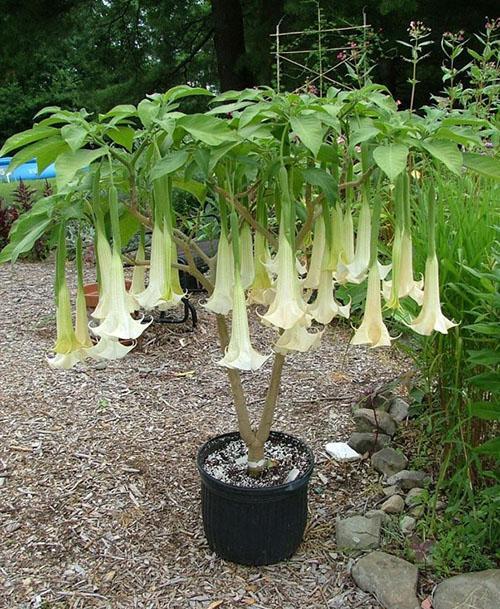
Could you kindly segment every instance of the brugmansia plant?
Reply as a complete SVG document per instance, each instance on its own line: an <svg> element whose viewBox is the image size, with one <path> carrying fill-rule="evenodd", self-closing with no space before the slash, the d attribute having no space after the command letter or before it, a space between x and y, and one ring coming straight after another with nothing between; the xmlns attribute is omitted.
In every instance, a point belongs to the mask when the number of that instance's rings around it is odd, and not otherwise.
<svg viewBox="0 0 500 609"><path fill-rule="evenodd" d="M229 375L240 435L248 448L248 469L256 477L267 467L264 445L270 434L285 357L292 352L305 352L318 347L326 324L336 317L349 318L350 304L336 296L337 285L366 284L365 315L353 335L352 344L388 347L392 339L383 317L397 313L415 333L446 332L454 325L441 311L438 280L439 258L431 232L426 269L413 269L412 244L414 206L428 206L428 225L435 223L436 195L424 178L431 165L457 174L470 169L485 175L498 175L497 160L474 152L481 132L490 138L495 129L486 121L468 121L461 112L430 109L422 116L400 111L384 87L369 84L360 90L347 92L332 88L323 99L310 94L278 94L267 88L230 92L214 97L207 89L182 86L148 97L135 106L123 104L97 117L53 107L41 111L33 128L9 138L0 155L15 151L10 170L31 158L37 158L39 172L55 161L58 191L42 199L16 222L0 261L14 261L44 233L57 234L56 283L57 339L49 365L66 369L89 358L118 359L125 356L151 322L150 311L176 307L184 294L179 281L179 270L191 273L208 291L205 307L216 319L222 353L218 363ZM88 324L83 299L81 242L77 248L78 283L75 324L65 274L65 227L69 222L94 225L100 301ZM220 230L217 255L210 259L184 228L174 203L177 191L189 193L201 208L209 201L217 209ZM252 423L240 376L259 369L273 359L268 391L259 421ZM254 309L261 323L274 329L274 342L261 353L253 346L248 316ZM138 244L131 287L125 283L123 249L137 234ZM180 108L185 96L211 96L207 113L184 114ZM400 304L410 297L421 310L410 320ZM379 248L381 223L393 242ZM196 267L195 259L202 259L210 271L205 275ZM145 246L145 233L151 233L149 258ZM183 249L185 262L178 262L177 249ZM392 246L392 260L381 258Z"/></svg>

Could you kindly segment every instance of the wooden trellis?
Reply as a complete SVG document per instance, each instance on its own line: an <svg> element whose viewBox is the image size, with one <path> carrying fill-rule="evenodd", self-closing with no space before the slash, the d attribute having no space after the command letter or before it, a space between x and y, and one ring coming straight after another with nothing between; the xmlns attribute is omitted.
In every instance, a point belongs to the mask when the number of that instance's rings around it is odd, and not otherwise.
<svg viewBox="0 0 500 609"><path fill-rule="evenodd" d="M324 86L330 84L350 88L345 82L341 82L334 77L335 72L348 61L347 53L353 50L349 45L328 46L327 38L339 39L361 33L364 35L371 26L366 23L366 14L363 12L363 25L331 28L322 28L322 16L321 9L318 4L317 11L317 27L313 30L307 30L287 32L280 31L281 20L276 27L276 32L270 35L275 41L275 50L271 52L275 57L276 81L276 90L280 91L283 78L283 68L287 65L292 65L297 68L301 68L307 76L306 81L309 86L316 85L321 96L324 91ZM315 36L315 43L312 48L300 49L285 49L286 41L288 36L293 36L302 38ZM318 60L316 67L307 66L306 60L300 61L292 56L309 55L313 53L317 54ZM336 53L334 62L328 66L332 53ZM303 84L295 90L297 91L303 88ZM343 52L347 57L342 58Z"/></svg>

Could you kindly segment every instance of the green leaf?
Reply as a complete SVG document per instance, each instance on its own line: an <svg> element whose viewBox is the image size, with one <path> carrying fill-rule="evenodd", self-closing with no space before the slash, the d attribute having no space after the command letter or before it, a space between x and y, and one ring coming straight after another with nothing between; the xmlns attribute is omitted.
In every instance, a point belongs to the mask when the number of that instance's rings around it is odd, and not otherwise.
<svg viewBox="0 0 500 609"><path fill-rule="evenodd" d="M451 171L457 175L460 175L463 163L462 154L454 143L441 140L435 140L431 141L423 141L422 145L433 157L441 162Z"/></svg>
<svg viewBox="0 0 500 609"><path fill-rule="evenodd" d="M193 195L200 203L204 203L206 198L207 187L203 184L197 181L193 180L189 180L179 179L174 177L172 181L172 185Z"/></svg>
<svg viewBox="0 0 500 609"><path fill-rule="evenodd" d="M353 131L353 132L350 138L350 145L354 146L361 143L366 141L380 134L380 130L376 127L367 125L360 128L360 129Z"/></svg>
<svg viewBox="0 0 500 609"><path fill-rule="evenodd" d="M170 102L181 98L194 95L213 96L213 93L207 89L198 87L194 88L187 85L179 85L170 89L163 95L163 99Z"/></svg>
<svg viewBox="0 0 500 609"><path fill-rule="evenodd" d="M500 375L495 372L486 372L474 376L469 378L468 381L475 386L485 390L492 393L496 393L500 392Z"/></svg>
<svg viewBox="0 0 500 609"><path fill-rule="evenodd" d="M338 195L338 186L337 182L332 175L321 169L317 168L310 168L303 170L303 176L306 182L314 186L320 187L323 191L328 201L334 201Z"/></svg>
<svg viewBox="0 0 500 609"><path fill-rule="evenodd" d="M106 148L100 148L95 150L81 149L64 153L57 158L55 163L56 169L56 183L59 190L63 188L66 184L72 180L77 172L81 169L88 167L92 162L101 157L106 153Z"/></svg>
<svg viewBox="0 0 500 609"><path fill-rule="evenodd" d="M132 127L124 126L115 127L107 132L107 135L116 143L124 147L130 152L132 149L135 131Z"/></svg>
<svg viewBox="0 0 500 609"><path fill-rule="evenodd" d="M35 114L34 119L35 119L43 115L56 113L57 112L61 111L61 108L58 106L49 106L43 108Z"/></svg>
<svg viewBox="0 0 500 609"><path fill-rule="evenodd" d="M223 144L210 150L210 155L208 169L209 172L212 172L215 167L220 160L234 148L240 143L236 141Z"/></svg>
<svg viewBox="0 0 500 609"><path fill-rule="evenodd" d="M33 219L35 220L31 228L17 240L11 241L0 253L0 264L10 260L13 264L16 261L20 254L30 251L37 240L41 237L52 220L53 219L43 216Z"/></svg>
<svg viewBox="0 0 500 609"><path fill-rule="evenodd" d="M150 127L152 124L154 119L157 118L160 108L159 104L152 101L148 99L144 99L137 105L137 112L140 119L143 124L146 128Z"/></svg>
<svg viewBox="0 0 500 609"><path fill-rule="evenodd" d="M59 130L50 126L35 126L33 128L16 134L7 139L0 151L0 157L3 156L16 149L49 137L57 134Z"/></svg>
<svg viewBox="0 0 500 609"><path fill-rule="evenodd" d="M68 147L59 135L55 135L39 141L38 141L23 148L16 153L8 167L7 171L11 172L24 163L31 161L33 159L37 159L38 170L41 171L54 160L61 150Z"/></svg>
<svg viewBox="0 0 500 609"><path fill-rule="evenodd" d="M476 453L491 455L497 458L500 456L500 436L491 439L485 442L476 448L474 449Z"/></svg>
<svg viewBox="0 0 500 609"><path fill-rule="evenodd" d="M135 234L137 233L140 227L140 222L129 210L125 209L120 217L119 224L120 235L122 247L126 247Z"/></svg>
<svg viewBox="0 0 500 609"><path fill-rule="evenodd" d="M292 129L304 144L316 157L323 142L324 132L320 121L315 114L304 114L302 115L290 118L290 124Z"/></svg>
<svg viewBox="0 0 500 609"><path fill-rule="evenodd" d="M500 336L500 325L496 322L480 322L478 323L472 324L464 326L464 329L469 329L474 331L480 333L492 336Z"/></svg>
<svg viewBox="0 0 500 609"><path fill-rule="evenodd" d="M88 134L87 130L82 127L78 125L73 124L69 124L61 127L61 135L63 139L67 142L70 148L74 151L82 147Z"/></svg>
<svg viewBox="0 0 500 609"><path fill-rule="evenodd" d="M226 114L235 112L243 109L251 105L256 105L251 101L238 101L233 103L225 104L213 108L206 113L207 115Z"/></svg>
<svg viewBox="0 0 500 609"><path fill-rule="evenodd" d="M491 402L481 401L469 404L470 410L472 415L478 418L485 420L497 421L500 420L500 404Z"/></svg>
<svg viewBox="0 0 500 609"><path fill-rule="evenodd" d="M500 351L496 351L492 349L483 349L479 350L470 350L467 352L468 356L468 361L474 364L478 364L488 366L492 366L497 365L500 361Z"/></svg>
<svg viewBox="0 0 500 609"><path fill-rule="evenodd" d="M379 146L373 150L373 158L377 164L392 181L405 170L409 151L407 147L401 144L390 144L388 145Z"/></svg>
<svg viewBox="0 0 500 609"><path fill-rule="evenodd" d="M473 153L463 153L463 159L464 165L470 169L482 175L496 180L500 180L500 160L484 155Z"/></svg>
<svg viewBox="0 0 500 609"><path fill-rule="evenodd" d="M235 133L227 126L226 122L220 119L202 114L194 114L181 117L177 124L190 134L193 138L211 146L217 146L225 142L234 141L237 137Z"/></svg>
<svg viewBox="0 0 500 609"><path fill-rule="evenodd" d="M184 150L178 150L170 153L160 159L153 167L150 174L151 179L154 180L163 176L174 172L185 165L186 162L189 157L189 153Z"/></svg>

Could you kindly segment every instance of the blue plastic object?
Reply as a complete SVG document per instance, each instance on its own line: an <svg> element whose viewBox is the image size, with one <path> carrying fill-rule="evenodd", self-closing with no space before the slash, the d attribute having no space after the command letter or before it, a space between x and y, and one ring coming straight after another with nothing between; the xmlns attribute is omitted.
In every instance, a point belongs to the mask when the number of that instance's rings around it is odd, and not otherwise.
<svg viewBox="0 0 500 609"><path fill-rule="evenodd" d="M12 172L8 172L8 167L13 157L4 157L0 159L0 182L7 182L23 180L29 180L53 178L56 176L55 167L54 163L50 165L39 175L36 159L34 159L23 164L17 168Z"/></svg>

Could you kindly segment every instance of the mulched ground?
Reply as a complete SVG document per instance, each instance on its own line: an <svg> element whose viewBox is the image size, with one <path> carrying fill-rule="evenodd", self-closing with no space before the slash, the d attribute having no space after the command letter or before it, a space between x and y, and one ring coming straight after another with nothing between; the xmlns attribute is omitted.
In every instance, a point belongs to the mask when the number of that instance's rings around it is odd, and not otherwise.
<svg viewBox="0 0 500 609"><path fill-rule="evenodd" d="M0 607L11 609L101 608L118 609L209 609L252 606L256 609L371 609L380 607L372 598L356 589L348 573L351 558L340 554L335 547L334 526L336 516L363 512L381 498L378 478L366 462L340 465L327 458L322 446L329 440L346 440L352 430L351 407L364 393L400 374L406 365L398 350L369 350L352 346L346 353L347 326L328 328L319 352L288 357L275 428L300 436L314 449L317 462L310 489L310 518L303 545L292 560L269 567L249 568L223 562L211 553L203 535L199 504L199 481L195 465L196 449L210 437L236 428L226 375L214 364L220 357L213 318L200 308L200 328L190 334L184 327L155 324L147 330L139 346L125 360L66 372L50 370L45 360L55 337L52 291L53 264L49 263L22 263L0 269ZM259 411L270 369L269 362L261 372L243 376L252 411ZM255 344L265 350L266 330L258 330Z"/></svg>

